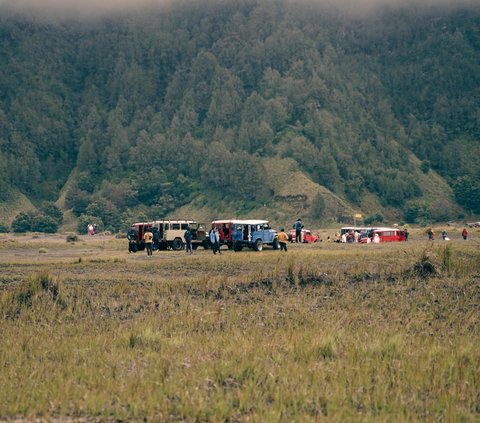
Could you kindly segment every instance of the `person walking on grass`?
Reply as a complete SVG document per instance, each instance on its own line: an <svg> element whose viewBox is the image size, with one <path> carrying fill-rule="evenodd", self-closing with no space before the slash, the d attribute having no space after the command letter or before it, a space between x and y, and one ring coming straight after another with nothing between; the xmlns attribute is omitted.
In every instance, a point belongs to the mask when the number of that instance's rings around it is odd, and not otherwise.
<svg viewBox="0 0 480 423"><path fill-rule="evenodd" d="M184 237L186 244L186 253L193 253L192 244L192 233L188 225L185 231L184 236Z"/></svg>
<svg viewBox="0 0 480 423"><path fill-rule="evenodd" d="M284 232L284 228L283 227L278 235L278 237L280 248L280 250L283 251L287 252L288 235Z"/></svg>
<svg viewBox="0 0 480 423"><path fill-rule="evenodd" d="M462 236L464 240L467 240L468 235L468 231L467 231L466 227L465 227L462 232Z"/></svg>
<svg viewBox="0 0 480 423"><path fill-rule="evenodd" d="M147 257L148 257L152 256L152 252L153 234L150 228L147 228L145 231L143 238L143 240L144 240L147 253Z"/></svg>

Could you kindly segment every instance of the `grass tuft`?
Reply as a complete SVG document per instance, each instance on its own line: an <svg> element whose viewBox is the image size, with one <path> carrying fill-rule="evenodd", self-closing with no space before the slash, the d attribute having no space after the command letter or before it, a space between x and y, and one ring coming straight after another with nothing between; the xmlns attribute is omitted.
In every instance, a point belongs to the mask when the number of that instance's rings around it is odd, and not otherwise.
<svg viewBox="0 0 480 423"><path fill-rule="evenodd" d="M72 243L78 241L79 238L78 238L77 234L73 233L72 234L68 234L66 238L66 242L68 242Z"/></svg>
<svg viewBox="0 0 480 423"><path fill-rule="evenodd" d="M335 353L332 341L328 339L322 342L318 347L317 351L319 358L323 359L324 360L333 360L335 357Z"/></svg>
<svg viewBox="0 0 480 423"><path fill-rule="evenodd" d="M429 279L427 278L438 276L440 272L438 271L437 266L434 262L434 256L432 252L428 252L424 251L420 259L416 262L411 270L411 274L414 276L419 277L423 279Z"/></svg>
<svg viewBox="0 0 480 423"><path fill-rule="evenodd" d="M27 280L20 283L7 299L5 307L1 308L5 310L5 316L8 318L16 318L24 311L30 310L38 312L42 309L47 311L52 307L59 307L63 310L66 306L66 302L64 297L62 284L54 279L46 270L37 274L30 276Z"/></svg>
<svg viewBox="0 0 480 423"><path fill-rule="evenodd" d="M443 248L442 252L443 260L443 265L445 269L449 272L452 270L453 264L453 249L451 245L452 244L448 244Z"/></svg>

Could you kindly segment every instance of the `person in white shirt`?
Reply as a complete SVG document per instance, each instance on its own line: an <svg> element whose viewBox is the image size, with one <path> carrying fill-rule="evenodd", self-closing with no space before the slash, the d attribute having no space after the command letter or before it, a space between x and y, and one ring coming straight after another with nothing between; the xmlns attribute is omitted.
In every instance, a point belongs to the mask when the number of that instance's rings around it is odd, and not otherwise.
<svg viewBox="0 0 480 423"><path fill-rule="evenodd" d="M210 231L209 235L211 246L212 244L212 249L214 254L218 253L221 254L220 247L219 238L219 234L218 230L216 226L214 226Z"/></svg>

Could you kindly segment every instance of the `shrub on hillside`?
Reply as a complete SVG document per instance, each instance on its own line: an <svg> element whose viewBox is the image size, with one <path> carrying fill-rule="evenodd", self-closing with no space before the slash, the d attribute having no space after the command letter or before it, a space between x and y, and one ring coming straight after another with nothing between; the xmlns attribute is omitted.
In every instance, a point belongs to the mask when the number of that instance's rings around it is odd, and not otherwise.
<svg viewBox="0 0 480 423"><path fill-rule="evenodd" d="M77 187L73 187L68 191L66 196L65 201L67 207L72 209L73 213L77 216L79 216L84 213L89 204L91 200L91 196L88 192L81 190Z"/></svg>
<svg viewBox="0 0 480 423"><path fill-rule="evenodd" d="M17 215L12 223L12 229L14 232L21 233L32 231L36 232L55 233L58 229L58 224L53 218L49 217L37 212L22 212Z"/></svg>
<svg viewBox="0 0 480 423"><path fill-rule="evenodd" d="M325 201L322 195L321 194L317 194L313 199L312 204L312 216L319 219L322 218L326 207Z"/></svg>
<svg viewBox="0 0 480 423"><path fill-rule="evenodd" d="M55 203L51 202L44 202L40 208L40 210L43 214L43 215L47 216L51 218L59 224L61 224L63 220L63 213L61 210Z"/></svg>
<svg viewBox="0 0 480 423"><path fill-rule="evenodd" d="M453 185L453 190L456 198L459 203L471 212L476 214L480 212L480 182L477 177L471 176L464 176L457 178Z"/></svg>
<svg viewBox="0 0 480 423"><path fill-rule="evenodd" d="M431 213L430 208L426 204L419 202L411 202L404 211L404 218L407 223L424 223L431 218Z"/></svg>
<svg viewBox="0 0 480 423"><path fill-rule="evenodd" d="M426 160L423 160L421 164L421 170L424 174L428 174L429 170L430 172L431 165L430 161Z"/></svg>
<svg viewBox="0 0 480 423"><path fill-rule="evenodd" d="M33 217L31 230L37 232L52 233L56 233L58 229L58 224L52 217L41 214L38 214Z"/></svg>
<svg viewBox="0 0 480 423"><path fill-rule="evenodd" d="M98 217L105 227L101 230L108 228L109 229L118 230L118 224L120 217L118 210L115 205L111 202L105 199L96 199L87 206L84 214L86 215Z"/></svg>
<svg viewBox="0 0 480 423"><path fill-rule="evenodd" d="M11 226L13 231L18 233L27 232L31 230L32 224L32 218L31 213L27 212L20 212L14 219Z"/></svg>
<svg viewBox="0 0 480 423"><path fill-rule="evenodd" d="M384 221L384 216L379 213L376 214L371 216L369 216L363 220L365 225L369 225L373 223L378 222L379 223Z"/></svg>

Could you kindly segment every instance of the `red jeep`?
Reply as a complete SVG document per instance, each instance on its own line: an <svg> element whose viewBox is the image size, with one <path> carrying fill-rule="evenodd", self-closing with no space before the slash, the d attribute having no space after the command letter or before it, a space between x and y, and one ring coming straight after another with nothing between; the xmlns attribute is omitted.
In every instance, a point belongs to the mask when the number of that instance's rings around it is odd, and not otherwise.
<svg viewBox="0 0 480 423"><path fill-rule="evenodd" d="M310 230L304 229L302 229L301 238L301 242L304 243L314 243L318 241L319 237L316 235L312 234ZM291 229L289 232L289 236L290 242L296 242L296 233L295 229Z"/></svg>
<svg viewBox="0 0 480 423"><path fill-rule="evenodd" d="M143 240L144 233L148 230L152 230L152 223L148 222L143 222L139 223L134 223L127 233L127 238L129 242L128 248L129 252L133 252L140 251L145 249L145 244Z"/></svg>
<svg viewBox="0 0 480 423"><path fill-rule="evenodd" d="M378 242L399 242L406 241L405 231L395 228L376 228L365 234L360 238L360 243L367 243L374 242L375 235L378 235Z"/></svg>

